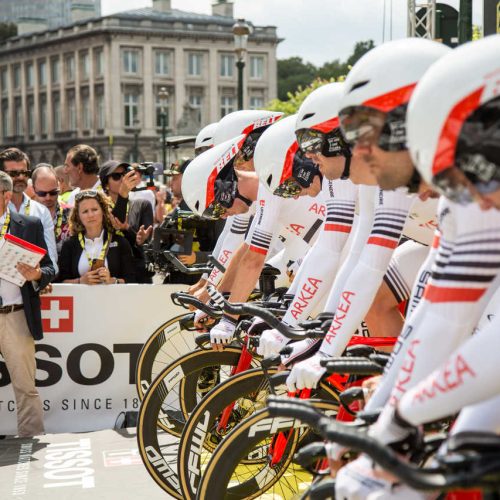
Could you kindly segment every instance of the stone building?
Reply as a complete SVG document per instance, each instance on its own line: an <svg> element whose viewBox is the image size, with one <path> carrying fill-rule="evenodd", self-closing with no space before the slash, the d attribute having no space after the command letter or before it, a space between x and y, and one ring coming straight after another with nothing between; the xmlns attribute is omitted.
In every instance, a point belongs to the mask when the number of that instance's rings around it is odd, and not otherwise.
<svg viewBox="0 0 500 500"><path fill-rule="evenodd" d="M27 151L35 163L42 162L61 164L69 147L81 142L93 145L104 160L112 157L119 160L161 161L162 153L161 120L163 111L166 115L168 136L196 133L199 128L237 109L237 75L232 28L234 22L232 4L221 0L213 6L212 16L171 9L170 0L153 0L153 7L79 21L56 29L17 36L9 39L0 46L0 143L2 147L15 145ZM274 26L254 26L253 34L249 37L244 78L244 107L258 108L277 95L277 72L276 49L279 40ZM166 87L168 95L164 109L159 94L160 87ZM180 153L192 153L189 149ZM171 152L171 160L177 153Z"/></svg>

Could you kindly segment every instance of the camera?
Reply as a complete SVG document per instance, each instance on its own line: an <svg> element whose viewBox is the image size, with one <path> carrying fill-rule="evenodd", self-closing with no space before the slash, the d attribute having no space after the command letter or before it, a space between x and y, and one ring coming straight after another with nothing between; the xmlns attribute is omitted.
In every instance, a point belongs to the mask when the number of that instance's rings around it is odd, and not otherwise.
<svg viewBox="0 0 500 500"><path fill-rule="evenodd" d="M134 164L128 167L127 168L127 172L134 170L138 172L142 175L151 177L152 176L153 176L155 172L155 168L153 163L151 162L145 162L138 164Z"/></svg>

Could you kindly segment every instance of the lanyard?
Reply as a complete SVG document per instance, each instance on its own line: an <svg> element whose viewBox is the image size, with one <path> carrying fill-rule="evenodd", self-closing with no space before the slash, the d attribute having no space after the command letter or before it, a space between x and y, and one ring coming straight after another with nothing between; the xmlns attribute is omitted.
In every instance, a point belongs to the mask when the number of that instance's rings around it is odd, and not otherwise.
<svg viewBox="0 0 500 500"><path fill-rule="evenodd" d="M2 227L0 234L0 239L3 239L9 228L10 222L10 212L7 208L5 220Z"/></svg>
<svg viewBox="0 0 500 500"><path fill-rule="evenodd" d="M91 268L94 260L101 260L104 261L110 242L110 238L107 237L107 233L105 233L106 235L106 240L102 248L99 256L97 259L93 259L91 258L86 250L84 237L82 233L79 233L78 236L82 250L84 251L90 267Z"/></svg>
<svg viewBox="0 0 500 500"><path fill-rule="evenodd" d="M60 237L62 230L63 210L63 209L58 203L56 208L57 214L57 218L55 226L55 234L56 240Z"/></svg>
<svg viewBox="0 0 500 500"><path fill-rule="evenodd" d="M29 198L24 209L24 214L26 215L30 215L30 204L31 200Z"/></svg>

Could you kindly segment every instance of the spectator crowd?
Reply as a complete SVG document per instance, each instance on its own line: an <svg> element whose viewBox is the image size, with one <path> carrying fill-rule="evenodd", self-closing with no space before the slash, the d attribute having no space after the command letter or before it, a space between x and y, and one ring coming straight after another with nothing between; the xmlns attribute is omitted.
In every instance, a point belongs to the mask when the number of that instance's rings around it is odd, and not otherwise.
<svg viewBox="0 0 500 500"><path fill-rule="evenodd" d="M182 203L180 184L183 168L177 164L164 174L174 179L172 193L164 186L155 186L151 176L149 186L144 186L144 179L139 165L109 159L100 166L96 151L90 146L80 144L68 150L64 165L54 166L44 163L32 167L28 155L19 149L12 147L0 151L0 240L8 233L46 250L41 262L34 267L21 263L16 266L26 283L20 286L0 277L0 352L7 366L16 398L17 408L18 435L23 438L44 433L42 405L35 384L36 363L34 341L43 337L39 294L50 291L51 282L93 285L136 283L152 283L153 274L146 264L144 245L151 239L154 225L160 223ZM193 256L185 256L189 264L197 259L193 251Z"/></svg>

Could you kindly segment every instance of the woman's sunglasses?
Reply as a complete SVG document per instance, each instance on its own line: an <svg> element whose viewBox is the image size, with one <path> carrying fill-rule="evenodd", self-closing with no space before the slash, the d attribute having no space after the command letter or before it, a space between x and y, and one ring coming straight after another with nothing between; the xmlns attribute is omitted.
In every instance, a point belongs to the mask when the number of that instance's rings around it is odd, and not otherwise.
<svg viewBox="0 0 500 500"><path fill-rule="evenodd" d="M98 196L98 191L94 190L85 190L78 192L75 196L75 201L79 201L86 198L97 198Z"/></svg>

